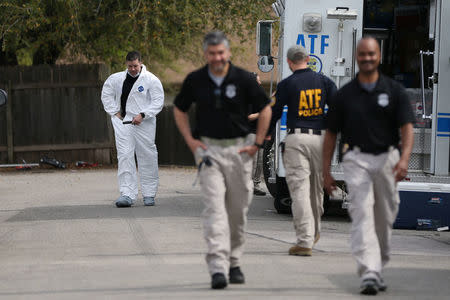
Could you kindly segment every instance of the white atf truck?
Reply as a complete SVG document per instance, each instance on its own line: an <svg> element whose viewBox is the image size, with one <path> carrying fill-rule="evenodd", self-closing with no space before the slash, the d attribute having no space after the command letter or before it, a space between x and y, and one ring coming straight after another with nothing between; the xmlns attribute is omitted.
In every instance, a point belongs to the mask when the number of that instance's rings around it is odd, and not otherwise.
<svg viewBox="0 0 450 300"><path fill-rule="evenodd" d="M257 41L258 67L263 72L272 72L271 93L275 69L277 82L291 75L286 60L286 54L289 47L296 44L304 46L310 53L310 68L331 78L339 88L354 78L358 71L355 58L356 44L362 36L371 35L379 41L381 49L380 71L400 82L407 88L416 117L414 132L415 141L407 178L398 184L401 201L399 213L394 228L434 229L445 230L450 224L450 21L450 0L409 0L405 1L389 0L278 0L271 5L278 18L274 20L260 20L257 24ZM285 172L280 154L279 145L286 135L286 118L287 106L275 131L275 137L264 148L264 177L269 191L274 198L274 206L279 213L289 213L291 201L285 179ZM346 207L346 187L336 151L332 164L332 174L338 182L339 190L330 197L325 195L325 210L329 201L342 201L342 207ZM278 41L272 49L272 28L279 27Z"/></svg>

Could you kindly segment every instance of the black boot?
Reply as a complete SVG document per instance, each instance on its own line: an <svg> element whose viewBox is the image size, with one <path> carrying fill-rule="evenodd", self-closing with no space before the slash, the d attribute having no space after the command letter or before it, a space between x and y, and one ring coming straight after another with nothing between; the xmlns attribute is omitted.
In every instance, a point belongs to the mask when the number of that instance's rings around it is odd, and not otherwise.
<svg viewBox="0 0 450 300"><path fill-rule="evenodd" d="M224 289L227 285L227 281L225 275L222 273L215 273L212 275L211 288L214 289Z"/></svg>
<svg viewBox="0 0 450 300"><path fill-rule="evenodd" d="M229 282L233 284L241 284L245 283L245 278L243 273L241 272L240 267L232 267L234 268L230 268L229 275Z"/></svg>

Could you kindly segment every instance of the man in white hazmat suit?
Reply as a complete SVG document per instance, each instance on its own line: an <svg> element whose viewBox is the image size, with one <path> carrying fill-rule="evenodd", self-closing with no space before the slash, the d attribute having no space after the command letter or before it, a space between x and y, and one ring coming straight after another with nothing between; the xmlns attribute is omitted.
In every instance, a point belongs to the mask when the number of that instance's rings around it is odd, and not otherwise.
<svg viewBox="0 0 450 300"><path fill-rule="evenodd" d="M155 143L156 115L161 111L164 101L164 92L161 82L155 75L148 71L141 61L141 56L139 52L134 51L127 53L126 60L127 70L110 75L103 85L101 98L106 112L111 115L111 120L114 128L118 162L118 175L119 187L121 196L116 201L116 207L130 207L136 199L138 194L137 175L135 159L136 154L144 205L149 206L154 206L158 183L158 155Z"/></svg>

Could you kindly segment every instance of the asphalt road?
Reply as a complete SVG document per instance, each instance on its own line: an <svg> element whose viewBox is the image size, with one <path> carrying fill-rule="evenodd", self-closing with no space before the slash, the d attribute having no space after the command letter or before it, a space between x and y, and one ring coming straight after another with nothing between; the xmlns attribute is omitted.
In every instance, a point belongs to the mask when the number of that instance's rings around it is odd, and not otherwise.
<svg viewBox="0 0 450 300"><path fill-rule="evenodd" d="M270 196L254 198L249 214L246 250L242 267L248 282L244 285L232 285L221 291L209 290L210 280L204 259L205 246L199 217L202 209L198 186L192 187L196 170L188 168L160 168L160 185L156 207L144 207L141 198L133 208L118 209L112 204L118 195L115 169L14 172L0 172L0 299L237 299L355 299L366 298L358 294L359 281L355 273L356 267L349 251L349 220L344 214L324 217L321 239L314 249L312 257L293 257L286 254L295 239L290 216L275 214ZM450 299L450 233L395 230L393 236L392 260L384 274L389 289L376 297L383 299Z"/></svg>

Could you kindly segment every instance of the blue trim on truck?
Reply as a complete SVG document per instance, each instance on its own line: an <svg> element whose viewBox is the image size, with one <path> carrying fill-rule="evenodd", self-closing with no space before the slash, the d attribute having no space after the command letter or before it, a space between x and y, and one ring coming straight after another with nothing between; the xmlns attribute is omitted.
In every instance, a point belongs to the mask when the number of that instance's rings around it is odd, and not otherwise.
<svg viewBox="0 0 450 300"><path fill-rule="evenodd" d="M450 133L450 118L438 118L437 127L437 131L443 133Z"/></svg>

